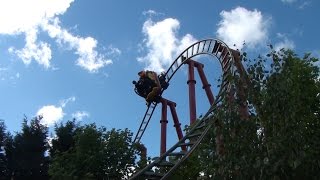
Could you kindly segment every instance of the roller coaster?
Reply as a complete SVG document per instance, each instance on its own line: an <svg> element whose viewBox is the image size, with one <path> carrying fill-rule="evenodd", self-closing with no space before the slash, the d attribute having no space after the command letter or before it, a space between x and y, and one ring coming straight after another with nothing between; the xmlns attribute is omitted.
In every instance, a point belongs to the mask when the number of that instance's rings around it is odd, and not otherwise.
<svg viewBox="0 0 320 180"><path fill-rule="evenodd" d="M173 62L165 73L165 80L168 85L170 81L179 69L184 65L188 65L188 76L189 102L190 124L192 128L184 135L183 135L175 108L176 104L173 102L162 97L162 95L165 89L161 89L160 98L161 96L160 102L152 102L147 108L133 142L135 143L139 143L143 135L158 104L162 103L161 126L161 133L160 156L130 177L131 180L142 179L159 179L164 180L169 178L173 173L192 153L196 149L210 129L214 126L215 116L217 109L231 89L231 84L228 77L234 75L237 71L242 76L245 72L240 59L240 55L239 51L229 48L223 41L216 39L205 39L194 43L184 50ZM218 60L221 66L222 72L222 79L218 94L214 97L203 69L204 65L199 62L194 60L195 57L204 54L208 55ZM197 120L196 113L195 83L194 70L197 69L205 92L209 102L211 105L206 113L202 117L201 119ZM167 150L166 146L167 107L171 108L170 109L179 140L179 141ZM158 168L162 168L161 173L153 171ZM244 115L247 111L246 107L242 108ZM172 157L178 160L175 161L168 161Z"/></svg>

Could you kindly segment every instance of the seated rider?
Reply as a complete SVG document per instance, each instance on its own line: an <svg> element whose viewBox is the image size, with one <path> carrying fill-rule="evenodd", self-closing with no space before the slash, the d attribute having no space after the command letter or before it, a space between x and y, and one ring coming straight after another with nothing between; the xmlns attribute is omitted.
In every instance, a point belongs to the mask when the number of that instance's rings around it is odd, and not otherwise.
<svg viewBox="0 0 320 180"><path fill-rule="evenodd" d="M145 92L147 93L145 98L147 102L151 102L156 100L157 96L159 95L161 91L161 86L158 77L156 73L152 71L141 71L137 74L140 76L140 79L143 79L146 83L145 87L149 88L150 87L149 91Z"/></svg>
<svg viewBox="0 0 320 180"><path fill-rule="evenodd" d="M152 91L152 89L155 85L154 81L146 77L142 78L140 78L138 82L134 81L133 82L134 86L135 84L135 90L138 95L146 99L148 94Z"/></svg>

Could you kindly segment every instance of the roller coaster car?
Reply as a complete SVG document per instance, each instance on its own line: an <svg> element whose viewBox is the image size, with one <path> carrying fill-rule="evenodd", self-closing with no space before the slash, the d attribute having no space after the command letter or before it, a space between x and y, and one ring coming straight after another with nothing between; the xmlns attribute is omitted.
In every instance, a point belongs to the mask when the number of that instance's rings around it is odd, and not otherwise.
<svg viewBox="0 0 320 180"><path fill-rule="evenodd" d="M134 90L136 94L146 99L148 95L152 90L153 88L157 86L157 84L151 79L147 77L143 77L145 78L141 78L137 81L134 81L132 82L135 86ZM161 89L165 90L166 89L167 89L169 85L170 84L166 82L166 79L164 74L160 74L158 77L160 83ZM157 102L160 100L160 95L159 95L153 99Z"/></svg>
<svg viewBox="0 0 320 180"><path fill-rule="evenodd" d="M164 73L161 73L158 77L160 84L162 89L165 90L168 88L169 84L170 83L166 82L166 78Z"/></svg>

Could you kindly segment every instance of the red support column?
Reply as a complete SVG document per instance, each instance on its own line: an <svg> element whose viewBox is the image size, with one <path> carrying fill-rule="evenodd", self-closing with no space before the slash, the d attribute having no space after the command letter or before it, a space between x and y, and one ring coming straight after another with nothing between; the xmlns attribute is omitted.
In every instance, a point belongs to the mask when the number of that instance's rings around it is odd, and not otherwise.
<svg viewBox="0 0 320 180"><path fill-rule="evenodd" d="M240 114L242 119L244 119L248 120L249 118L249 113L247 101L247 96L246 94L249 82L249 80L246 75L246 72L241 62L240 56L240 52L235 50L232 50L232 53L234 57L236 67L240 75L240 83L237 87L237 92L239 96L240 102Z"/></svg>
<svg viewBox="0 0 320 180"><path fill-rule="evenodd" d="M137 148L139 152L140 150L141 154L140 159L140 163L144 166L148 165L147 164L147 149L143 144L139 143L138 145L137 143Z"/></svg>
<svg viewBox="0 0 320 180"><path fill-rule="evenodd" d="M141 160L145 162L146 164L147 162L147 148L143 145L142 149L141 150Z"/></svg>
<svg viewBox="0 0 320 180"><path fill-rule="evenodd" d="M162 109L162 113L160 122L161 124L161 131L160 148L160 155L161 155L166 152L166 145L167 123L168 123L167 116L167 100L162 98L161 97Z"/></svg>
<svg viewBox="0 0 320 180"><path fill-rule="evenodd" d="M176 103L169 101L171 102L167 104L169 105L172 116L174 122L174 126L176 129L177 135L180 141L183 137L183 136L181 128L181 124L178 119L177 113L175 107L176 107ZM183 151L186 151L186 146L183 146L181 147Z"/></svg>
<svg viewBox="0 0 320 180"><path fill-rule="evenodd" d="M211 87L211 84L208 83L207 79L203 70L204 65L200 63L197 63L196 66L198 70L199 75L203 85L203 89L204 89L208 98L210 104L211 106L214 102L214 97L210 87Z"/></svg>
<svg viewBox="0 0 320 180"><path fill-rule="evenodd" d="M187 63L189 65L188 68L188 79L187 83L189 86L189 102L190 120L190 125L194 123L196 120L196 105L195 90L195 86L196 82L194 76L194 61L190 60L188 60Z"/></svg>

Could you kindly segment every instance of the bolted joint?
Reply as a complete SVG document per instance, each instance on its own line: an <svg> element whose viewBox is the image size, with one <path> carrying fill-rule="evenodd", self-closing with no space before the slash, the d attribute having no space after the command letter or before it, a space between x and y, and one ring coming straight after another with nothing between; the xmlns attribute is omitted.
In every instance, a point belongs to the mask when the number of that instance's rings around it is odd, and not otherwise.
<svg viewBox="0 0 320 180"><path fill-rule="evenodd" d="M187 84L192 83L196 84L196 80L189 80L188 79Z"/></svg>
<svg viewBox="0 0 320 180"><path fill-rule="evenodd" d="M211 86L211 84L207 84L202 87L204 89L212 87Z"/></svg>
<svg viewBox="0 0 320 180"><path fill-rule="evenodd" d="M168 120L160 120L160 123L168 123Z"/></svg>
<svg viewBox="0 0 320 180"><path fill-rule="evenodd" d="M181 125L181 123L177 123L179 124L174 124L174 127L180 127Z"/></svg>

